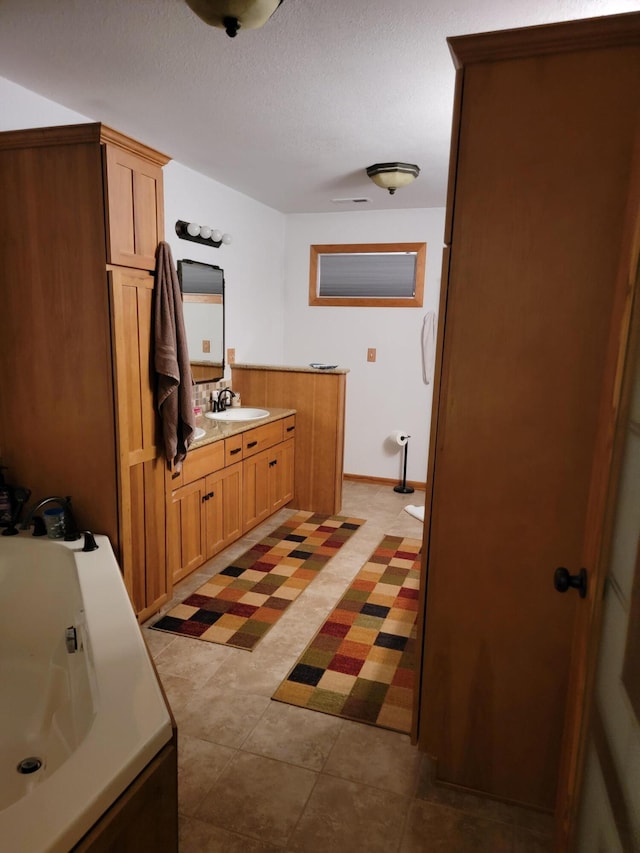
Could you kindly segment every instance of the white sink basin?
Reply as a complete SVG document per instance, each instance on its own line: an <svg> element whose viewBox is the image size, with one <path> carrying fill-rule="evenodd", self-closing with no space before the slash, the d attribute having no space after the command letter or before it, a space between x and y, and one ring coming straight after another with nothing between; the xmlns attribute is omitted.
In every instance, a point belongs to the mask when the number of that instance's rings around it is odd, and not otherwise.
<svg viewBox="0 0 640 853"><path fill-rule="evenodd" d="M196 426L195 431L193 437L193 441L198 440L204 437L206 433L206 432L203 428L197 427Z"/></svg>
<svg viewBox="0 0 640 853"><path fill-rule="evenodd" d="M259 419L270 415L269 411L261 408L243 407L231 407L223 412L209 412L205 413L205 417L213 420L226 421L242 421Z"/></svg>

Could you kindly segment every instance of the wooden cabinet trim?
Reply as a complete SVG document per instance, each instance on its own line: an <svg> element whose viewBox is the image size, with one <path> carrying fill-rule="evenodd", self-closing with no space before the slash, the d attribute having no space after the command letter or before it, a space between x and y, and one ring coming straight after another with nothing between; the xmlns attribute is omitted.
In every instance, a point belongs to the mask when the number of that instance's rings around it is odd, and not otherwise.
<svg viewBox="0 0 640 853"><path fill-rule="evenodd" d="M561 52L625 46L640 43L640 16L636 11L617 15L512 29L503 31L453 37L447 39L456 68L475 62L487 62L547 55Z"/></svg>

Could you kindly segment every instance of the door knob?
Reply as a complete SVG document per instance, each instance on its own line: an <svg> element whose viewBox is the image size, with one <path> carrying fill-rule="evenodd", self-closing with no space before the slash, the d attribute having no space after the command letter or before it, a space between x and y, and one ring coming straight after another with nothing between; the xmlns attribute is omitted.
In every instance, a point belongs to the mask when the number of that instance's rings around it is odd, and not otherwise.
<svg viewBox="0 0 640 853"><path fill-rule="evenodd" d="M583 567L576 575L571 575L569 571L563 567L558 567L554 573L554 586L557 591L564 593L570 588L574 588L578 590L581 598L585 598L587 593L587 571Z"/></svg>

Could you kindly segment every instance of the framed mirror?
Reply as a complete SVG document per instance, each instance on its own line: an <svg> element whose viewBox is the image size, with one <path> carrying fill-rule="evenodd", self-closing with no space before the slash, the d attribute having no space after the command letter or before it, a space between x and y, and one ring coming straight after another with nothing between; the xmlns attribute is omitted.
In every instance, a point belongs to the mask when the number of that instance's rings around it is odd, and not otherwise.
<svg viewBox="0 0 640 853"><path fill-rule="evenodd" d="M194 383L213 382L223 378L225 365L224 356L225 349L224 290L224 271L217 266L187 259L178 261L177 268L183 302L183 310L188 349Z"/></svg>

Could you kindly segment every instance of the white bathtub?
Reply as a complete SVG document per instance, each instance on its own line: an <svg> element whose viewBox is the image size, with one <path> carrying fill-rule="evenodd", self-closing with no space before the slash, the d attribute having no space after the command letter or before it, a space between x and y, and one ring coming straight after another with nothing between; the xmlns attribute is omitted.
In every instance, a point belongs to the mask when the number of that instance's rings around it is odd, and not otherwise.
<svg viewBox="0 0 640 853"><path fill-rule="evenodd" d="M0 850L4 853L65 853L82 837L171 738L171 722L107 537L96 536L98 551L82 552L83 541L64 543L25 534L0 538ZM18 773L17 764L32 756L43 760L42 768L28 775ZM74 653L68 653L64 633L72 625L76 630L79 649Z"/></svg>

